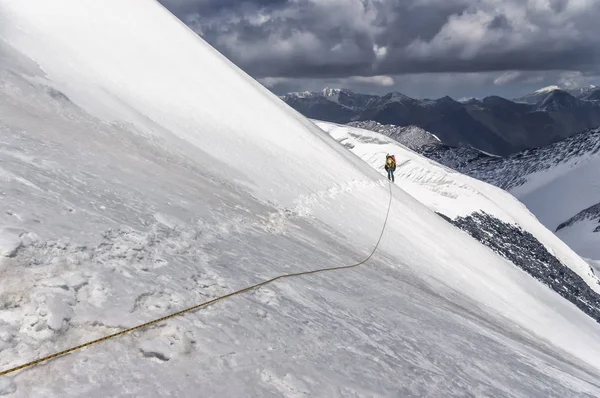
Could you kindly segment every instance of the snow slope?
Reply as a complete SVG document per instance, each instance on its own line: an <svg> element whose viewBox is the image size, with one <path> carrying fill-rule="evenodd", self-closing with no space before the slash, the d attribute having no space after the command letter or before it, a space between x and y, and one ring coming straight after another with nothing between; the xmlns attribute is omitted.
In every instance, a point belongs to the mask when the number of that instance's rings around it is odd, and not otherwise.
<svg viewBox="0 0 600 398"><path fill-rule="evenodd" d="M481 210L505 222L519 225L524 229L532 233L548 250L585 280L594 291L600 292L600 284L589 264L581 258L549 230L543 226L529 210L514 197L502 189L447 168L408 149L397 142L379 133L327 122L314 121L316 125L326 131L336 140L349 148L357 155L378 170L382 175L386 174L382 160L387 152L395 154L398 167L396 172L397 182L404 190L433 210L452 218L468 215L475 211Z"/></svg>
<svg viewBox="0 0 600 398"><path fill-rule="evenodd" d="M283 273L353 263L364 258L372 249L383 223L389 195L386 179L229 62L154 1L142 0L0 0L0 219L2 250L0 261L0 370L152 319ZM190 396L366 396L596 396L600 394L600 327L588 316L444 220L395 185L388 227L376 256L363 268L283 281L20 372L0 378L0 394L8 396Z"/></svg>

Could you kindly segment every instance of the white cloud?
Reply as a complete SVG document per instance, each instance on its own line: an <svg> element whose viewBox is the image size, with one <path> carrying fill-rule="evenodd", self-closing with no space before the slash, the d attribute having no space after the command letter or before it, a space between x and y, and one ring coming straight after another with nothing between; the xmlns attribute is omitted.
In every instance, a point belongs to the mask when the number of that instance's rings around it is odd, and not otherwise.
<svg viewBox="0 0 600 398"><path fill-rule="evenodd" d="M277 85L279 84L286 83L289 79L285 78L271 77L265 77L257 80L263 85L268 88L272 88Z"/></svg>
<svg viewBox="0 0 600 398"><path fill-rule="evenodd" d="M350 81L359 83L363 83L372 84L380 86L392 86L395 84L395 80L390 76L370 76L366 77L362 76L354 76L349 79Z"/></svg>
<svg viewBox="0 0 600 398"><path fill-rule="evenodd" d="M383 46L384 47L379 47L379 46L375 44L373 47L373 50L376 56L377 60L380 60L386 57L387 53L388 52L387 47Z"/></svg>
<svg viewBox="0 0 600 398"><path fill-rule="evenodd" d="M518 79L523 75L520 71L509 71L504 73L495 79L494 82L495 85L504 85L508 83L510 83Z"/></svg>

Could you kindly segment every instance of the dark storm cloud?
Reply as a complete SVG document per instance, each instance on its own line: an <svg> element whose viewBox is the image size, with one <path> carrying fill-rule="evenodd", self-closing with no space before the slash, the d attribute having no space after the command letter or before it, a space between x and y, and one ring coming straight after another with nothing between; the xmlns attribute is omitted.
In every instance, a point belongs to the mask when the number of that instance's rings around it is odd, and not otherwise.
<svg viewBox="0 0 600 398"><path fill-rule="evenodd" d="M566 8L569 2L569 0L550 0L550 7L555 11L553 12L559 13L563 12Z"/></svg>
<svg viewBox="0 0 600 398"><path fill-rule="evenodd" d="M510 24L506 16L502 14L495 16L488 24L488 28L493 29L510 29Z"/></svg>
<svg viewBox="0 0 600 398"><path fill-rule="evenodd" d="M396 75L420 73L507 71L515 70L532 71L571 70L583 71L598 70L600 58L600 0L286 0L162 0L163 4L198 32L205 39L230 59L255 77L322 78L357 76Z"/></svg>

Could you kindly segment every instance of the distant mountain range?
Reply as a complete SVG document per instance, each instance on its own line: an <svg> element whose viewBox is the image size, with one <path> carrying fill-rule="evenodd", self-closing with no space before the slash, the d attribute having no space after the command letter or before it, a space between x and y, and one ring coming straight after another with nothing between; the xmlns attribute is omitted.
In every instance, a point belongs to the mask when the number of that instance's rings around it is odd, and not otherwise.
<svg viewBox="0 0 600 398"><path fill-rule="evenodd" d="M339 123L374 121L384 125L391 124L398 126L416 126L434 134L445 144L453 146L470 146L489 153L504 156L523 150L547 145L588 129L600 126L600 88L592 86L585 89L573 90L564 90L552 85L520 98L511 100L496 96L458 102L448 96L434 100L426 99L420 100L395 92L381 96L358 94L346 89L325 89L320 92L292 93L280 96L286 103L309 118Z"/></svg>
<svg viewBox="0 0 600 398"><path fill-rule="evenodd" d="M532 104L536 104L544 100L547 96L549 94L555 91L563 91L578 99L585 100L596 100L600 99L600 87L592 85L586 87L575 89L563 89L559 86L554 85L545 87L519 98L516 98L512 101Z"/></svg>

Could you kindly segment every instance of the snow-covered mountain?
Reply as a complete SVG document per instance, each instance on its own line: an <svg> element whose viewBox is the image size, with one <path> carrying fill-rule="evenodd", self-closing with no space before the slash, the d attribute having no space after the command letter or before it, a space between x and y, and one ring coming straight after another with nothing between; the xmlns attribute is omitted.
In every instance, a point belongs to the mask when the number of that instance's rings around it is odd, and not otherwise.
<svg viewBox="0 0 600 398"><path fill-rule="evenodd" d="M532 104L537 104L543 101L547 96L555 91L562 91L566 92L572 96L576 98L584 100L588 100L590 95L596 95L600 92L600 88L594 85L573 89L562 88L556 85L551 85L537 90L522 97L517 98L513 101L518 102L522 102Z"/></svg>
<svg viewBox="0 0 600 398"><path fill-rule="evenodd" d="M348 90L325 90L321 93L302 93L290 94L280 97L289 105L309 118L339 123L363 121L407 127L417 126L436 135L444 143L451 146L470 146L497 155L508 155L523 150L551 144L586 129L600 126L600 102L593 100L597 94L592 88L577 93L577 98L567 91L560 90L557 86L552 86L537 91L529 96L515 102L496 96L458 102L449 97L432 100L418 100L396 92L379 97L356 94ZM342 102L338 101L339 93L343 93L345 98L350 98Z"/></svg>
<svg viewBox="0 0 600 398"><path fill-rule="evenodd" d="M442 143L435 135L434 135L416 126L405 126L385 125L372 121L364 121L362 122L352 122L348 123L348 126L354 127L366 130L375 131L385 135L401 143L411 149L417 151L426 146Z"/></svg>
<svg viewBox="0 0 600 398"><path fill-rule="evenodd" d="M290 93L281 97L285 100L303 99L312 100L317 100L324 99L330 102L352 110L360 110L367 106L370 101L377 96L369 95L357 94L351 91L352 90L329 88L327 87L320 92L315 92L305 91L307 92Z"/></svg>
<svg viewBox="0 0 600 398"><path fill-rule="evenodd" d="M485 213L505 223L516 225L531 234L552 254L571 252L564 243L540 223L534 215L529 211L513 196L502 189L447 168L432 160L417 154L395 140L378 133L348 126L313 120L315 124L327 132L339 142L383 174L385 174L382 161L387 153L394 153L398 164L397 175L397 184L413 196L433 210L453 220L468 217L478 213ZM559 261L569 267L587 282L596 292L600 291L597 278L589 265L572 254L568 257L559 257ZM527 181L504 181L509 190L518 186L522 187L530 183L531 175L524 176ZM493 176L500 179L512 174L507 167L498 170ZM537 167L538 171L551 164L552 160L542 157ZM482 154L486 164L491 164L494 159L498 162L504 162L502 158L493 158ZM486 178L501 186L498 180ZM503 236L492 237L501 241ZM494 168L490 167L487 171L492 173ZM595 150L600 149L600 140Z"/></svg>
<svg viewBox="0 0 600 398"><path fill-rule="evenodd" d="M420 201L475 238L513 262L517 266L554 290L600 322L600 299L597 275L600 271L600 259L585 261L562 257L556 253L570 252L566 245L539 222L517 199L501 189L447 168L440 164L416 154L395 140L378 133L352 127L314 120L316 124L339 142L385 175L382 160L387 152L395 154L397 160L396 183ZM600 148L600 129L587 135L588 142L577 140L579 145L562 148L567 162L579 163L586 154L580 151L590 148L588 153L596 154ZM560 226L558 230L572 227L581 223L590 228L591 220L596 223L594 232L600 232L600 203L587 209ZM591 231L578 228L569 237L579 237L580 244L575 247L596 250L600 245L600 241L597 236L591 239ZM500 179L514 173L510 166L494 170L503 159L496 158L497 162L490 162L491 158L484 155L471 159L484 160L481 164L489 164L488 173ZM504 182L509 187L535 185L536 178L530 170L521 181ZM539 172L555 167L554 159L542 158L537 165L529 164ZM595 189L587 197L598 196ZM584 187L579 185L579 192L585 192ZM554 189L561 189L556 180ZM522 170L514 163L512 167ZM443 160L454 160L453 156ZM583 167L594 168L594 164Z"/></svg>
<svg viewBox="0 0 600 398"><path fill-rule="evenodd" d="M600 101L600 87L594 90L587 93L583 96L580 98L587 101L592 101L596 102Z"/></svg>
<svg viewBox="0 0 600 398"><path fill-rule="evenodd" d="M524 203L546 227L552 230L579 254L587 258L600 260L600 212L597 207L600 202L600 186L597 182L598 171L600 167L600 129L592 129L545 147L525 151L507 158L490 157L477 151L440 145L423 148L422 154L454 169L507 190Z"/></svg>
<svg viewBox="0 0 600 398"><path fill-rule="evenodd" d="M517 98L513 101L518 102L522 102L530 104L536 104L542 101L547 95L556 90L563 90L558 86L553 85L541 88L531 93L527 94L522 97Z"/></svg>
<svg viewBox="0 0 600 398"><path fill-rule="evenodd" d="M590 85L588 86L575 89L567 89L566 91L577 98L585 100L588 100L590 96L594 95L598 95L600 92L600 87L594 85Z"/></svg>
<svg viewBox="0 0 600 398"><path fill-rule="evenodd" d="M390 213L386 223L390 189L382 175L249 77L153 0L0 0L0 247L0 370L163 316L281 274L356 263L371 254L384 225L386 230L375 254L363 267L283 280L47 362L0 377L0 394L10 397L196 396L296 397L301 396L529 396L592 397L600 395L600 327L593 317L513 265L514 260L472 238L397 185L391 186ZM559 279L573 293L573 281L585 280L581 292L599 288L576 254L552 239L507 195L507 205L534 227L530 232L577 276ZM457 182L421 173L421 179L454 204L482 199L476 191L450 186Z"/></svg>
<svg viewBox="0 0 600 398"><path fill-rule="evenodd" d="M335 121L343 122L353 119L356 114L361 112L376 96L357 94L349 90L326 88L320 92L311 92L291 93L281 96L281 99L307 117L326 118Z"/></svg>
<svg viewBox="0 0 600 398"><path fill-rule="evenodd" d="M586 103L580 100L579 100L570 94L565 91L559 90L554 90L546 95L538 104L537 109L541 111L547 111L549 112L578 107Z"/></svg>

